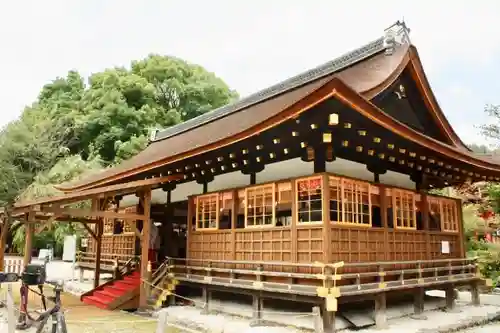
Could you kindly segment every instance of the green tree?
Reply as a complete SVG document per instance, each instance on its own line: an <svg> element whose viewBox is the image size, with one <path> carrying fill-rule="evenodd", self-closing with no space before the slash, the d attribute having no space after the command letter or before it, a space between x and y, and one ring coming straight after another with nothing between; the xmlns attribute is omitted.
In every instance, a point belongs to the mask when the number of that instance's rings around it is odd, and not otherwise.
<svg viewBox="0 0 500 333"><path fill-rule="evenodd" d="M120 68L109 69L91 76L88 89L84 92L80 103L82 118L77 129L79 148L71 151L81 153L86 158L99 155L105 163L113 163L130 157L145 147L149 131L154 128L166 128L226 104L237 98L237 94L229 89L221 79L197 65L193 65L174 57L152 55L142 60L132 62L131 70Z"/></svg>
<svg viewBox="0 0 500 333"><path fill-rule="evenodd" d="M102 167L99 160L93 160L85 161L78 155L73 155L60 159L49 171L40 172L35 178L33 183L29 185L23 193L19 196L20 200L32 200L40 198L61 195L62 193L54 188L54 185L88 176L91 173L101 171ZM45 248L49 245L53 247L56 255L62 254L62 248L65 236L73 234L81 234L82 228L77 224L62 221L55 222L41 232L34 235L34 248ZM25 241L25 230L24 225L14 223L12 227L14 234L13 241L13 245L18 253L23 253ZM88 206L88 202L84 202L76 205L77 207Z"/></svg>

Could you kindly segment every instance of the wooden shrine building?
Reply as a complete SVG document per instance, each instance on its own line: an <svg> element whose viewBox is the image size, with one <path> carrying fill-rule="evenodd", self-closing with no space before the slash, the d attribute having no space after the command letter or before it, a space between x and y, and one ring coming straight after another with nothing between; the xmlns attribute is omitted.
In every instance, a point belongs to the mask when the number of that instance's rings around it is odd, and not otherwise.
<svg viewBox="0 0 500 333"><path fill-rule="evenodd" d="M404 290L415 293L415 310L421 313L423 292L427 288L447 289L448 306L452 306L452 287L463 284L471 285L474 301L478 303L476 266L465 254L460 200L428 194L428 190L469 182L500 180L499 161L473 154L458 137L442 112L430 87L415 46L411 44L405 25L398 22L380 38L336 59L228 105L173 127L153 133L149 146L139 154L118 166L77 182L60 185L65 197L18 204L16 209L32 221L43 219L86 218L85 223L94 223L85 257L88 263L99 267L102 255L111 260L118 256L123 263L140 254L141 277L147 278L151 230L157 227L160 239L158 262L169 276L182 284L201 286L207 304L213 289L253 295L257 318L263 297L292 299L321 305L325 328L332 329L332 314L342 308L342 303L360 299L374 299L378 310L385 309L385 295ZM64 206L76 200L93 199L93 208L82 212ZM144 281L139 305L146 306L148 290ZM176 235L175 239L162 237L166 232ZM166 256L172 258L167 265L161 265ZM377 315L377 323L384 323L384 316Z"/></svg>

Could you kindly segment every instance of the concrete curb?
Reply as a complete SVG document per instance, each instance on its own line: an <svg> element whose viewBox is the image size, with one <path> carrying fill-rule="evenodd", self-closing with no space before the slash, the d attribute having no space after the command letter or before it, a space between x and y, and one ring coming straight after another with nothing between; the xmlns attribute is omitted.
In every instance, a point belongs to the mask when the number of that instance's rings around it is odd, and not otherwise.
<svg viewBox="0 0 500 333"><path fill-rule="evenodd" d="M434 329L424 329L417 331L420 333L449 333L458 332L466 329L480 326L485 325L492 322L499 321L500 319L500 311L489 314L486 316L477 317L473 317L470 319L459 321L458 323L441 327Z"/></svg>

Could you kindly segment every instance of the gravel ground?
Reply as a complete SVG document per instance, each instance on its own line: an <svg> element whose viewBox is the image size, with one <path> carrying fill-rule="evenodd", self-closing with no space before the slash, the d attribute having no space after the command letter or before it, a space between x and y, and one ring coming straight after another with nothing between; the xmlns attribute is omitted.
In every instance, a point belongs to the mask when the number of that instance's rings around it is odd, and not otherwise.
<svg viewBox="0 0 500 333"><path fill-rule="evenodd" d="M500 332L500 322L496 322L494 323L493 323L486 325L480 327L472 328L466 330L460 331L463 333L491 333Z"/></svg>
<svg viewBox="0 0 500 333"><path fill-rule="evenodd" d="M69 333L151 333L156 331L156 321L117 311L111 312L101 310L91 306L82 305L76 296L66 293L63 303ZM463 302L459 305L460 313L445 313L440 310L430 310L426 312L427 320L415 320L407 318L396 318L389 320L389 328L382 330L370 329L359 331L365 333L411 333L444 332L435 329L454 325L496 313L500 313L500 297L488 300L490 304L479 307L473 307L466 304L468 295L460 296ZM199 309L188 307L174 307L168 309L169 317L169 322L186 326L198 332L222 333L294 333L303 332L303 329L292 327L249 327L250 319L221 314L201 315ZM82 283L75 281L79 276L78 270L74 271L71 263L59 261L49 262L47 269L48 280L65 280L65 289L74 294L78 294L87 290L92 287L93 272L86 272L85 277L86 281ZM462 333L489 333L500 332L500 323L497 322L479 327L458 331ZM7 316L6 309L0 309L0 333L7 333ZM299 319L292 319L287 315L284 320L290 325L299 324ZM186 332L171 327L163 333L181 333ZM36 329L32 329L23 332L34 333ZM14 295L16 302L18 302L18 295ZM38 302L30 300L30 305ZM19 290L16 285L14 291ZM347 333L352 331L343 330ZM232 304L233 309L237 308ZM400 313L405 312L399 309Z"/></svg>

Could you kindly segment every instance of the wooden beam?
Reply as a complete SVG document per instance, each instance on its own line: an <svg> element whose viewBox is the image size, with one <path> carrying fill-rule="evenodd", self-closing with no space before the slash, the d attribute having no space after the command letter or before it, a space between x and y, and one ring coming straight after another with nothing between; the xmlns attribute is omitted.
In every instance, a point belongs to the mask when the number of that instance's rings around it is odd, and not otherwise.
<svg viewBox="0 0 500 333"><path fill-rule="evenodd" d="M48 227L49 227L56 221L58 216L56 215L55 215L51 217L46 221L40 225L39 226L36 231L36 234L38 234L42 232ZM35 217L36 219L36 216Z"/></svg>
<svg viewBox="0 0 500 333"><path fill-rule="evenodd" d="M97 241L97 236L95 232L88 226L89 225L83 222L81 222L84 227L89 234L90 234L93 239Z"/></svg>
<svg viewBox="0 0 500 333"><path fill-rule="evenodd" d="M93 210L76 209L64 207L43 207L42 210L46 212L54 213L58 215L68 215L74 217L91 217L108 218L113 219L111 218L138 220L142 220L145 218L144 215L139 214L125 213L119 213L111 211Z"/></svg>
<svg viewBox="0 0 500 333"><path fill-rule="evenodd" d="M151 201L151 188L143 192L141 196L143 200L143 214L142 218L143 224L142 230L141 251L141 278L144 282L148 277L148 263L149 259L148 257L149 249L150 231L151 225L150 221ZM141 284L139 306L142 310L147 307L147 300L148 290L149 286L143 282Z"/></svg>
<svg viewBox="0 0 500 333"><path fill-rule="evenodd" d="M68 204L88 200L100 199L108 197L113 197L117 195L122 195L134 193L143 189L150 189L153 187L158 187L165 183L182 179L183 175L178 174L169 176L135 181L86 190L69 193L61 196L44 198L36 200L16 203L14 208L16 215L19 211L27 209L31 210L36 207L41 205Z"/></svg>

